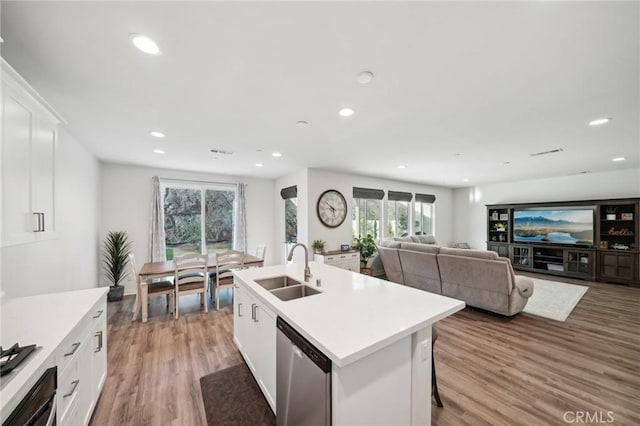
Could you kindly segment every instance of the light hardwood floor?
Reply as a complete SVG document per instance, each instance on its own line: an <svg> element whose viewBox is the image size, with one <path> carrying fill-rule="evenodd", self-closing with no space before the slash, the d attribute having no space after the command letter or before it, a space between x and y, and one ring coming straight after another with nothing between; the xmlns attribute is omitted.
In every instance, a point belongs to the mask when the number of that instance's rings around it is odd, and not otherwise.
<svg viewBox="0 0 640 426"><path fill-rule="evenodd" d="M432 425L566 425L565 419L575 423L575 412L588 412L591 420L595 414L606 423L610 411L616 425L640 425L640 289L576 280L563 280L591 287L565 323L524 314L508 319L468 308L440 322L440 337L436 343L435 352L439 389L445 408L432 407ZM165 311L163 298L152 298L148 324L129 321L133 297L108 305L108 378L92 419L92 425L206 425L198 378L243 361L232 341L232 314L229 295L225 294L221 311L200 312L196 296L181 298L181 316L177 321ZM541 279L556 279L542 274Z"/></svg>

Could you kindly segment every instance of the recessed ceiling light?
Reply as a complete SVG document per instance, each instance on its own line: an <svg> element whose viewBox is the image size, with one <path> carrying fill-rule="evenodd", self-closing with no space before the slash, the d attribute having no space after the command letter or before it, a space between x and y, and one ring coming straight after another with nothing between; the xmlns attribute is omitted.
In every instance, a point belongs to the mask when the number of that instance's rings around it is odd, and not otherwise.
<svg viewBox="0 0 640 426"><path fill-rule="evenodd" d="M219 160L219 157L211 157L211 160Z"/></svg>
<svg viewBox="0 0 640 426"><path fill-rule="evenodd" d="M130 34L130 38L133 44L140 50L148 54L153 55L158 55L161 53L160 49L154 40L146 36L138 34Z"/></svg>
<svg viewBox="0 0 640 426"><path fill-rule="evenodd" d="M463 181L464 182L469 182L469 179L468 178L464 178Z"/></svg>
<svg viewBox="0 0 640 426"><path fill-rule="evenodd" d="M306 127L310 124L308 122L303 120L300 120L296 122L296 124L297 126L303 128L301 127Z"/></svg>
<svg viewBox="0 0 640 426"><path fill-rule="evenodd" d="M165 134L161 132L156 131L152 131L151 133L150 131L150 135L157 138L164 138L165 136Z"/></svg>
<svg viewBox="0 0 640 426"><path fill-rule="evenodd" d="M263 164L261 163L256 163L255 166L258 167L263 167Z"/></svg>
<svg viewBox="0 0 640 426"><path fill-rule="evenodd" d="M165 154L165 151L160 149L155 149L153 152L157 154Z"/></svg>
<svg viewBox="0 0 640 426"><path fill-rule="evenodd" d="M339 112L339 115L343 117L348 117L352 116L355 112L354 109L348 107L344 107L346 108L342 108Z"/></svg>
<svg viewBox="0 0 640 426"><path fill-rule="evenodd" d="M456 153L453 155L457 156L461 156L461 154L460 153Z"/></svg>
<svg viewBox="0 0 640 426"><path fill-rule="evenodd" d="M511 162L507 161L506 161L502 164L507 165L511 164Z"/></svg>
<svg viewBox="0 0 640 426"><path fill-rule="evenodd" d="M617 162L625 161L627 159L624 157L618 157L614 158L610 161Z"/></svg>
<svg viewBox="0 0 640 426"><path fill-rule="evenodd" d="M608 118L602 118L594 120L588 123L591 126L596 126L601 125L607 123L613 119L610 117Z"/></svg>
<svg viewBox="0 0 640 426"><path fill-rule="evenodd" d="M282 156L283 155L279 152L274 152L273 151L272 156L277 158Z"/></svg>
<svg viewBox="0 0 640 426"><path fill-rule="evenodd" d="M356 76L356 81L361 84L367 84L371 82L374 76L372 72L368 71L363 71Z"/></svg>
<svg viewBox="0 0 640 426"><path fill-rule="evenodd" d="M398 168L400 169L404 169L408 166L404 165L398 165Z"/></svg>

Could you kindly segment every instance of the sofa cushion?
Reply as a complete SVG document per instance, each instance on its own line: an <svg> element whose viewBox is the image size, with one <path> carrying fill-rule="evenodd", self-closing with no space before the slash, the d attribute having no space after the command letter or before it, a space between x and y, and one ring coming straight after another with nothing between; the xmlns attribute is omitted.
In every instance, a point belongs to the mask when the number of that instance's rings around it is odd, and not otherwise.
<svg viewBox="0 0 640 426"><path fill-rule="evenodd" d="M393 237L394 242L395 241L404 242L413 242L412 237L410 236L406 236L402 237Z"/></svg>
<svg viewBox="0 0 640 426"><path fill-rule="evenodd" d="M513 287L511 272L508 263L501 259L492 260L475 257L467 257L448 254L444 254L446 248L441 247L437 257L442 283L443 295L454 297L459 296L457 289L452 295L445 292L452 288L461 286L490 292L494 292L506 296L510 295ZM484 307L476 305L465 297L464 300L473 306ZM493 310L493 306L484 308ZM467 253L469 250L460 250Z"/></svg>
<svg viewBox="0 0 640 426"><path fill-rule="evenodd" d="M423 244L431 244L435 245L438 243L433 235L418 235L417 237L419 242Z"/></svg>
<svg viewBox="0 0 640 426"><path fill-rule="evenodd" d="M382 262L384 268L385 274L388 280L400 284L404 284L403 270L402 269L398 252L398 249L394 248L383 247L379 246L378 249L378 254Z"/></svg>
<svg viewBox="0 0 640 426"><path fill-rule="evenodd" d="M383 239L378 243L378 247L396 248L400 248L401 244L401 242L393 240L394 239Z"/></svg>
<svg viewBox="0 0 640 426"><path fill-rule="evenodd" d="M434 247L438 246L429 246L424 244L406 243L402 243L402 248L398 251L405 285L438 294L442 293L440 275L437 260L436 251L429 252L422 250L419 251L406 249L406 246Z"/></svg>
<svg viewBox="0 0 640 426"><path fill-rule="evenodd" d="M470 257L482 259L493 260L497 260L500 258L496 252L491 251L477 250L461 249L453 248L441 247L439 251L440 254L444 254L457 256Z"/></svg>
<svg viewBox="0 0 640 426"><path fill-rule="evenodd" d="M408 243L404 242L400 244L400 248L407 250L417 251L427 253L437 254L440 247L435 245L431 245L418 243Z"/></svg>

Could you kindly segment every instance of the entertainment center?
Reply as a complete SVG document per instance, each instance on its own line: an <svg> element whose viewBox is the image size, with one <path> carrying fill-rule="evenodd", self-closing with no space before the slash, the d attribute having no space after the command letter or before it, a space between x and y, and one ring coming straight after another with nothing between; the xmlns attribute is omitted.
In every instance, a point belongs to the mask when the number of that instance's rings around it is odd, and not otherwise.
<svg viewBox="0 0 640 426"><path fill-rule="evenodd" d="M640 198L593 200L582 201L487 205L487 249L496 252L501 256L510 258L515 269L576 278L634 285L640 285L639 215L640 209Z"/></svg>

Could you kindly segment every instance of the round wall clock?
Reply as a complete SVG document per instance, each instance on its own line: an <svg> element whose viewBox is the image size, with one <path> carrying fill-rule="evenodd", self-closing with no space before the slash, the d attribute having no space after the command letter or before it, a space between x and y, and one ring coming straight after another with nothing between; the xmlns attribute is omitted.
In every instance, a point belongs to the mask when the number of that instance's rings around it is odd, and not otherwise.
<svg viewBox="0 0 640 426"><path fill-rule="evenodd" d="M338 190L327 190L320 195L317 204L317 215L322 224L328 227L333 228L340 226L346 218L347 214L347 204L343 195Z"/></svg>

